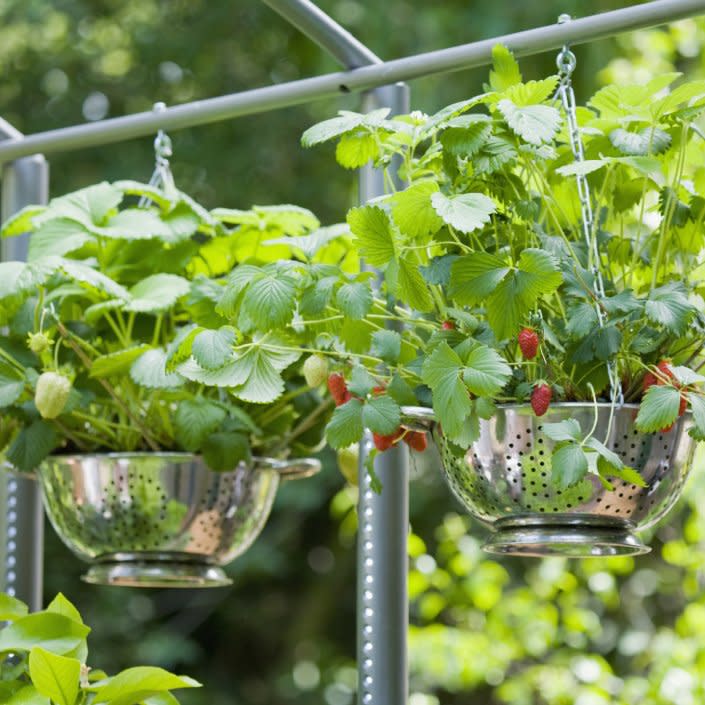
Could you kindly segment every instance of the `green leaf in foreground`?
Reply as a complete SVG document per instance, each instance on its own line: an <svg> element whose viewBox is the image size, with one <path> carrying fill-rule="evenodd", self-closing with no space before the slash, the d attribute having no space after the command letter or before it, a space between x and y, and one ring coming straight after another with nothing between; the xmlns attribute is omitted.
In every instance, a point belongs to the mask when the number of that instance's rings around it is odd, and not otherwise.
<svg viewBox="0 0 705 705"><path fill-rule="evenodd" d="M648 389L641 402L636 421L636 428L643 433L653 433L669 427L677 419L680 405L680 393L676 388L670 385L653 385Z"/></svg>
<svg viewBox="0 0 705 705"><path fill-rule="evenodd" d="M182 376L176 373L168 373L166 370L166 352L161 349L150 349L135 360L130 369L130 375L134 382L142 386L152 389L166 389L179 387L185 382Z"/></svg>
<svg viewBox="0 0 705 705"><path fill-rule="evenodd" d="M240 462L250 463L251 457L249 440L244 434L236 432L217 432L208 436L202 444L202 451L203 457L208 467L215 471L226 472L234 470Z"/></svg>
<svg viewBox="0 0 705 705"><path fill-rule="evenodd" d="M387 214L381 208L374 206L365 206L353 209L348 212L347 221L356 240L355 243L360 250L360 254L369 265L376 267L384 267L395 257L396 245Z"/></svg>
<svg viewBox="0 0 705 705"><path fill-rule="evenodd" d="M574 419L568 419L554 423L542 423L542 432L550 439L556 442L571 441L580 441L581 435L581 430L580 423Z"/></svg>
<svg viewBox="0 0 705 705"><path fill-rule="evenodd" d="M436 182L431 180L417 182L394 196L392 211L392 216L401 232L413 238L429 236L439 230L443 223L433 207L431 201L432 195L438 192L439 188Z"/></svg>
<svg viewBox="0 0 705 705"><path fill-rule="evenodd" d="M132 299L126 306L126 310L143 313L160 313L174 306L178 299L190 292L190 282L179 275L161 273L147 277L135 285L130 291Z"/></svg>
<svg viewBox="0 0 705 705"><path fill-rule="evenodd" d="M127 669L115 676L90 688L95 693L93 703L97 705L101 703L108 703L112 705L134 705L143 701L153 695L176 689L200 687L200 683L189 677L174 675L160 668L152 667L136 667Z"/></svg>
<svg viewBox="0 0 705 705"><path fill-rule="evenodd" d="M422 370L422 381L429 386L433 394L433 407L444 433L451 441L460 439L463 435L465 420L473 411L473 404L468 391L461 379L462 371L464 364L460 357L443 341L425 361Z"/></svg>
<svg viewBox="0 0 705 705"><path fill-rule="evenodd" d="M14 467L23 472L31 472L48 456L58 443L58 435L50 424L42 420L38 420L21 430L8 450L6 456L7 461Z"/></svg>
<svg viewBox="0 0 705 705"><path fill-rule="evenodd" d="M357 320L364 318L371 308L373 302L373 298L370 286L362 282L349 282L342 285L338 290L336 298L337 303L344 315L352 319Z"/></svg>
<svg viewBox="0 0 705 705"><path fill-rule="evenodd" d="M183 447L189 451L197 451L201 446L205 438L219 427L224 420L226 415L225 410L217 404L200 397L193 399L187 399L179 402L174 417L176 436Z"/></svg>
<svg viewBox="0 0 705 705"><path fill-rule="evenodd" d="M344 404L336 408L326 428L326 436L331 446L336 449L344 448L359 441L362 437L364 430L364 426L362 418L363 414L363 403L357 399L352 399Z"/></svg>
<svg viewBox="0 0 705 705"><path fill-rule="evenodd" d="M518 63L509 49L501 44L496 44L492 50L493 67L490 73L490 86L497 91L503 91L511 86L521 82L522 78Z"/></svg>
<svg viewBox="0 0 705 705"><path fill-rule="evenodd" d="M463 370L463 380L468 389L477 396L492 397L498 394L510 378L512 373L511 369L500 355L494 350L482 344L478 344L472 348L465 358L465 366Z"/></svg>
<svg viewBox="0 0 705 705"><path fill-rule="evenodd" d="M573 485L581 480L586 474L588 470L588 462L585 453L579 444L570 442L555 448L552 457L552 481L563 488Z"/></svg>
<svg viewBox="0 0 705 705"><path fill-rule="evenodd" d="M26 604L6 593L0 593L0 621L13 621L28 614L28 608Z"/></svg>
<svg viewBox="0 0 705 705"><path fill-rule="evenodd" d="M443 221L460 232L469 233L482 227L489 222L491 214L495 212L496 207L492 199L482 193L469 193L448 197L437 191L431 197L431 202L436 212Z"/></svg>
<svg viewBox="0 0 705 705"><path fill-rule="evenodd" d="M81 664L79 660L58 655L39 647L35 647L30 651L29 660L29 672L33 683L38 692L47 697L57 705L74 705L78 696Z"/></svg>
<svg viewBox="0 0 705 705"><path fill-rule="evenodd" d="M362 421L364 426L374 432L384 435L388 435L394 433L399 427L401 422L400 409L397 403L387 394L370 398L364 405L362 415Z"/></svg>
<svg viewBox="0 0 705 705"><path fill-rule="evenodd" d="M95 378L103 378L121 374L127 372L135 360L148 350L150 349L150 345L142 344L98 357L93 362L89 372L89 376Z"/></svg>
<svg viewBox="0 0 705 705"><path fill-rule="evenodd" d="M227 361L233 357L233 351L232 346L236 338L236 332L232 327L224 326L217 330L206 329L200 332L193 338L191 345L191 353L196 361L205 369L216 369L223 366Z"/></svg>
<svg viewBox="0 0 705 705"><path fill-rule="evenodd" d="M54 613L40 612L22 617L0 631L0 652L29 652L33 647L40 646L46 650L62 655L71 652L82 644L90 631L90 628L63 615Z"/></svg>
<svg viewBox="0 0 705 705"><path fill-rule="evenodd" d="M526 142L538 146L546 142L550 142L560 127L561 121L560 114L556 108L550 106L538 105L518 106L508 99L499 100L498 108L504 117L509 127Z"/></svg>

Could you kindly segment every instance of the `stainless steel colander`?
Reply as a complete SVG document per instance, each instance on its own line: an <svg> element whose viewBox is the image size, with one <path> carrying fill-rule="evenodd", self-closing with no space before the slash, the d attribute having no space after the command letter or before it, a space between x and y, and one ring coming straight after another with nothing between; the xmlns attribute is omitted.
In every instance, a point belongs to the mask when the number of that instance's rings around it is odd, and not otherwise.
<svg viewBox="0 0 705 705"><path fill-rule="evenodd" d="M627 403L616 409L610 434L606 440L610 404L554 404L545 416L537 417L527 405L502 405L491 420L481 420L481 436L467 451L449 443L437 425L433 425L433 435L441 454L443 472L454 494L471 514L490 526L493 532L484 547L488 552L527 555L606 556L644 553L649 550L634 533L654 525L668 512L679 497L691 467L696 442L686 433L691 423L689 416L682 416L668 432L641 434L634 425L639 406ZM595 475L590 474L582 481L566 489L560 489L551 480L551 458L554 442L542 433L543 424L573 418L579 421L583 429L591 429L596 413L597 421L594 435L622 458L623 462L637 471L646 483L645 487L620 480L613 481L614 490L606 489ZM434 418L431 409L405 408L405 416L412 422L428 424Z"/></svg>
<svg viewBox="0 0 705 705"><path fill-rule="evenodd" d="M321 463L312 459L285 461L256 457L251 464L241 463L234 471L222 473L210 471L200 457L184 453L133 453L127 454L56 456L48 458L37 471L48 516L59 537L80 558L93 564L83 579L90 583L150 587L211 587L231 584L222 568L246 550L258 536L267 520L281 478L307 477L318 472Z"/></svg>

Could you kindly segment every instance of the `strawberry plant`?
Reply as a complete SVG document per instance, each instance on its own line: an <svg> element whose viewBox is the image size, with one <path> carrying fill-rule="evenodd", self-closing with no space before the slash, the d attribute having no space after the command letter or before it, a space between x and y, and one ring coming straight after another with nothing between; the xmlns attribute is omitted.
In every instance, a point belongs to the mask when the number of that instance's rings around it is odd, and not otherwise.
<svg viewBox="0 0 705 705"><path fill-rule="evenodd" d="M513 56L498 45L488 83L481 94L428 115L417 111L391 118L387 109L364 114L344 112L307 130L301 141L308 147L335 140L337 162L350 169L369 159L384 172L387 195L350 210L346 218L365 262L383 272L379 284L363 273L332 278L310 268L303 276L300 315L318 330L321 354L329 354L346 381L349 398L336 397L337 407L326 431L331 445L341 448L358 440L366 426L380 438L377 448L399 443L400 407L406 403L432 405L446 439L465 448L479 437L481 419L492 418L496 404L530 404L537 416L560 402L616 402L620 386L626 402L640 404L636 427L645 434L668 428L688 409L692 414L691 436L705 440L705 404L702 348L705 341L704 271L700 255L705 245L705 138L697 121L705 111L705 81L679 83L679 74L665 74L644 85L605 86L576 110L585 160L575 161L564 116L555 97L559 76L525 81ZM572 485L591 471L606 479L630 471L586 429L571 427L570 443L557 449L563 469L556 481ZM586 177L592 195L593 223L584 220L575 175ZM405 186L398 189L390 171L398 163Z"/></svg>
<svg viewBox="0 0 705 705"><path fill-rule="evenodd" d="M325 360L303 353L316 339L312 329L291 327L285 335L272 331L294 317L294 272L310 263L337 275L339 262L348 268L349 242L347 226L322 228L313 213L295 206L256 207L247 211L217 209L210 213L186 195L130 181L98 184L51 201L48 206L27 208L3 225L5 238L31 231L28 262L0 262L0 322L5 331L0 337L0 404L3 414L0 442L7 461L24 472L34 469L47 454L176 450L202 453L213 470L228 470L254 453L276 455L303 451L318 444L331 402L318 394L326 380Z"/></svg>
<svg viewBox="0 0 705 705"><path fill-rule="evenodd" d="M165 703L178 704L171 690L200 687L198 682L186 676L178 676L158 667L137 667L129 668L111 677L101 670L90 668L87 664L88 653L87 636L91 630L83 621L77 609L60 593L45 610L29 614L25 604L11 596L0 592L0 612L3 624L0 630L0 700L8 705L88 705L95 703L130 705Z"/></svg>

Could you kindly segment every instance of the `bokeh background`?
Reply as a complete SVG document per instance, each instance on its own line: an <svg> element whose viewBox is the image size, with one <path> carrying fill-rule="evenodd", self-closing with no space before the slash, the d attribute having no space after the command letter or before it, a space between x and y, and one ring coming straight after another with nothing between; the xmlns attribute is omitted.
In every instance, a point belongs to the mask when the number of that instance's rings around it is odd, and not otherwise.
<svg viewBox="0 0 705 705"><path fill-rule="evenodd" d="M705 701L705 519L701 511L704 463L699 462L683 502L652 538L653 552L647 557L588 561L491 559L479 550L485 530L461 514L439 477L433 452L414 460L410 543L411 635L411 705L662 705L695 705ZM140 591L90 587L78 581L83 568L48 530L46 552L46 597L63 590L92 625L92 664L113 671L140 662L160 665L200 678L206 688L181 696L186 705L350 705L355 699L355 488L346 487L331 454L324 453L325 471L317 478L282 488L270 522L253 548L230 568L234 586L211 591ZM175 104L337 70L334 62L257 0L3 0L0 4L0 114L27 133L150 109L155 100ZM305 152L298 145L302 130L342 108L357 109L359 97L348 97L173 133L176 184L210 207L292 202L313 209L325 223L340 221L356 196L355 175L335 166L331 147ZM459 0L425 3L402 0L320 0L319 5L383 57L389 59L548 24L564 11L577 16L634 4L617 0L544 0L540 2ZM665 71L680 70L690 78L704 75L705 23L691 20L577 47L576 93L583 102L605 82L642 82ZM148 179L153 166L152 140L148 138L51 157L53 195L106 179ZM412 81L412 107L429 112L480 91L487 71L478 69ZM553 53L522 60L525 78L536 78L554 71Z"/></svg>

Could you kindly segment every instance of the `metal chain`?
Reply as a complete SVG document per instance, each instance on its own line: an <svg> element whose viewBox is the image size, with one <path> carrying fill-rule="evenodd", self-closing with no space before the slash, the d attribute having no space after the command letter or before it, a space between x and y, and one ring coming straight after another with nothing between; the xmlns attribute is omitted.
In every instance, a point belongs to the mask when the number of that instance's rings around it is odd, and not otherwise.
<svg viewBox="0 0 705 705"><path fill-rule="evenodd" d="M154 141L155 159L155 167L149 182L149 185L158 187L163 189L167 195L176 190L173 175L171 171L169 159L173 155L171 139L164 130L159 129L156 137ZM154 112L158 113L163 111L167 108L164 102L156 102L153 107ZM140 207L146 207L150 202L149 197L142 197L139 203Z"/></svg>
<svg viewBox="0 0 705 705"><path fill-rule="evenodd" d="M605 321L601 301L606 297L601 265L601 259L596 236L594 232L594 217L590 189L585 173L577 172L576 178L581 210L582 231L589 252L590 270L593 276L593 285L595 297L595 308L600 329L605 327ZM582 163L585 159L582 141L578 124L576 104L571 78L576 65L576 58L568 46L563 46L556 60L559 73L559 82L555 97L561 101L565 113L570 143L575 162ZM611 401L620 406L624 403L623 390L616 363L613 359L606 364L610 383ZM559 24L566 22L571 19L569 15L561 15L558 20Z"/></svg>

